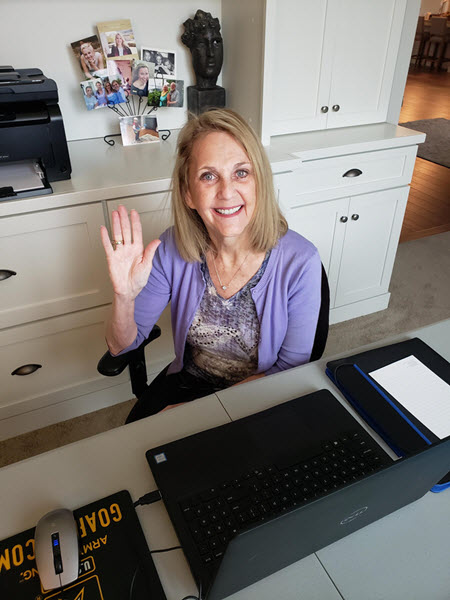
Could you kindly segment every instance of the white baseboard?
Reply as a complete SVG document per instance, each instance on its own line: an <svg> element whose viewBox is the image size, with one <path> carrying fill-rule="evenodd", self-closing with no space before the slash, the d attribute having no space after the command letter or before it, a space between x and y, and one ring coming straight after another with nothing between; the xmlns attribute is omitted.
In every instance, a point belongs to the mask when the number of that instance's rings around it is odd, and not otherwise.
<svg viewBox="0 0 450 600"><path fill-rule="evenodd" d="M330 310L330 324L333 324L363 316L386 309L388 307L390 298L390 292L382 295L365 300L340 307L334 308Z"/></svg>

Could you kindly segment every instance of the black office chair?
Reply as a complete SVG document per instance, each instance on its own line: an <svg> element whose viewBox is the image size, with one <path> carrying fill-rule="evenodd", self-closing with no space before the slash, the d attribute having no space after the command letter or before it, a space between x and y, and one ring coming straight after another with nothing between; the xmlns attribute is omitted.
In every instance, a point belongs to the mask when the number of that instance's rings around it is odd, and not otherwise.
<svg viewBox="0 0 450 600"><path fill-rule="evenodd" d="M117 356L113 356L107 351L100 360L97 366L98 372L105 376L116 376L122 373L128 365L129 368L132 391L136 398L139 398L148 386L147 379L147 374L144 349L146 345L161 335L161 330L159 326L155 325L149 335L138 348L122 355ZM328 335L329 325L329 315L330 299L328 279L322 264L321 295L321 303L316 331L310 362L316 361L322 357L325 347Z"/></svg>

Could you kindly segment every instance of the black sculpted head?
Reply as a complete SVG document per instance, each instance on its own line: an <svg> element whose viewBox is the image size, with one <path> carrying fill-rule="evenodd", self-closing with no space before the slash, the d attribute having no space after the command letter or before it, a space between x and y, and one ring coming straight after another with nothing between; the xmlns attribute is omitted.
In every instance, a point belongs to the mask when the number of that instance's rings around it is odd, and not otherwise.
<svg viewBox="0 0 450 600"><path fill-rule="evenodd" d="M197 81L197 87L200 89L210 89L216 86L217 80L223 64L223 40L220 31L220 24L218 18L213 18L211 13L197 10L195 17L184 22L185 31L181 37L182 42L190 49L192 56L193 66Z"/></svg>

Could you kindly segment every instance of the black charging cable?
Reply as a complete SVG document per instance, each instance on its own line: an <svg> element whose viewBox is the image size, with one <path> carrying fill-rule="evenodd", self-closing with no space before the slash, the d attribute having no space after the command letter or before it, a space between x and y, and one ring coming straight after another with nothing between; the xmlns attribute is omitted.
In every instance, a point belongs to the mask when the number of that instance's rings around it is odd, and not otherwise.
<svg viewBox="0 0 450 600"><path fill-rule="evenodd" d="M143 496L136 501L135 501L133 505L134 507L152 504L162 499L162 496L159 490L155 490L153 491L148 493L143 495Z"/></svg>
<svg viewBox="0 0 450 600"><path fill-rule="evenodd" d="M159 490L155 490L146 494L145 494L136 501L135 501L133 505L136 509L137 506L143 506L152 504L160 500L162 500L162 496ZM150 554L153 554L169 552L175 550L182 549L182 546L178 545L178 546L171 547L162 549L150 550ZM188 595L181 600L201 600L202 587L200 582L198 585L198 596ZM132 588L134 583L134 578L133 576Z"/></svg>

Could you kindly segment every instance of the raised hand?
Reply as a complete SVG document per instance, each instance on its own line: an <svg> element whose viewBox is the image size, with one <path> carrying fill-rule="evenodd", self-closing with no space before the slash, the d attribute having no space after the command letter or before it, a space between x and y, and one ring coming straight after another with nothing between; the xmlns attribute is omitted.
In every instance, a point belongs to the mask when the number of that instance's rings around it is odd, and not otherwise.
<svg viewBox="0 0 450 600"><path fill-rule="evenodd" d="M138 212L132 209L129 216L125 207L121 205L112 214L112 227L113 237L111 241L106 227L102 226L101 231L102 243L106 254L111 282L116 295L128 300L134 300L146 284L151 271L154 255L160 243L159 239L153 240L144 250L142 235L142 228Z"/></svg>

